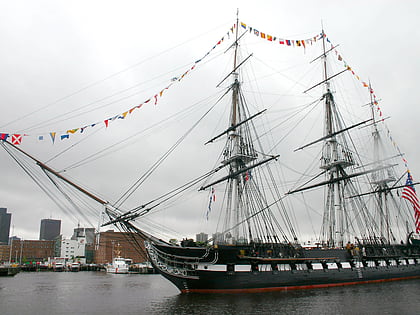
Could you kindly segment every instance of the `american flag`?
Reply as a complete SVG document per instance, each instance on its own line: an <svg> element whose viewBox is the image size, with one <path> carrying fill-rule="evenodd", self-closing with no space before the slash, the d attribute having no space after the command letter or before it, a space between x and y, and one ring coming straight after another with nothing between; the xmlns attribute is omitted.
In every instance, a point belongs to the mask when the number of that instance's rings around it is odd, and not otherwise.
<svg viewBox="0 0 420 315"><path fill-rule="evenodd" d="M403 190L402 193L402 198L406 199L407 200L413 205L415 221L416 221L416 233L420 233L420 206L419 201L417 197L415 189L413 184L412 177L409 171L407 171L407 176L406 185Z"/></svg>

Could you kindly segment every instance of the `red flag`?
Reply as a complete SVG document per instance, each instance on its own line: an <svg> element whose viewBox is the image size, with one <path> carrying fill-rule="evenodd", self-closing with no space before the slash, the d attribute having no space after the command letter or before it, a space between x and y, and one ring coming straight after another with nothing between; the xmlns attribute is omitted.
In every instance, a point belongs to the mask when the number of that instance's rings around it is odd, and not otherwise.
<svg viewBox="0 0 420 315"><path fill-rule="evenodd" d="M20 134L13 134L12 137L12 144L15 145L20 145L22 140L22 135Z"/></svg>

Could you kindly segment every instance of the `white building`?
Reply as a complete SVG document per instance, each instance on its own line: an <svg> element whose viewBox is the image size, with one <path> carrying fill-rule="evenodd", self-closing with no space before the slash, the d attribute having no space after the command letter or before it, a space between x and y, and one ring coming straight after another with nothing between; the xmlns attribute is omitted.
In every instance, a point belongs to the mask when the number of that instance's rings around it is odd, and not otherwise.
<svg viewBox="0 0 420 315"><path fill-rule="evenodd" d="M65 258L69 260L73 260L77 257L85 257L85 245L86 239L84 238L78 238L77 240L67 239L63 239L61 242L61 253L60 257Z"/></svg>

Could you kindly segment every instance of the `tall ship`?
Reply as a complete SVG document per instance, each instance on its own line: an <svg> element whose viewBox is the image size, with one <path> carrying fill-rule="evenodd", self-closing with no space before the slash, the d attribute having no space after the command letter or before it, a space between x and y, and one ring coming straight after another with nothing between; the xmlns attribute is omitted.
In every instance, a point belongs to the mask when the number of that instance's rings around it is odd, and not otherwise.
<svg viewBox="0 0 420 315"><path fill-rule="evenodd" d="M196 136L193 149L185 149L184 153L191 156L205 150L216 156L210 164L215 166L202 173L179 157L178 169L194 172L188 181L183 181L163 192L157 184L154 188L155 197L129 209L123 209L121 199L114 204L102 199L73 183L44 163L25 153L26 157L35 160L42 169L103 205L108 219L102 226L116 225L123 231L131 231L142 236L147 255L155 270L172 283L183 293L259 292L363 284L387 281L420 278L419 209L413 178L403 154L392 145L388 149L389 132L370 83L363 82L368 102L358 104L359 108L367 109L363 115L355 115L336 101L342 87L334 83L354 71L347 65L338 72L332 72L328 60L341 58L323 30L308 40L292 40L294 46L320 46L320 54L310 62L319 66L319 79L311 85L303 83L305 96L311 96L314 100L287 111L280 106L287 108L296 103L272 105L254 97L246 82L250 79L246 70L254 57L252 53L244 54L242 41L257 34L260 40L262 33L237 20L229 33L231 41L222 56L230 55L230 68L213 84L221 90L220 96L195 123L186 127L186 131L129 190L125 196L129 195L149 178L164 161L182 146L194 131L203 125L202 121L219 106L220 121L214 120L212 135L206 139ZM188 232L181 241L166 239L148 230L150 224L147 217L160 211L181 210L182 218L178 223L181 229L192 221L187 213L197 213L197 204L201 209L201 222L195 230L198 234L204 225L212 237L202 242L194 241ZM185 203L181 207L176 202L194 193L205 201ZM264 39L290 46L290 41L264 34ZM3 145L22 154L22 150L3 139ZM320 108L323 112L310 122L305 119ZM196 61L192 70L202 59Z"/></svg>

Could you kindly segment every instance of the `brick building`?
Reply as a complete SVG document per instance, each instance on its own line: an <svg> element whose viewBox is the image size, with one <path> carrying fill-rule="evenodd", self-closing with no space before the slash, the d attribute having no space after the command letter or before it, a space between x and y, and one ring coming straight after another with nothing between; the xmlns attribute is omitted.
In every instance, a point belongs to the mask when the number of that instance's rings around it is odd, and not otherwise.
<svg viewBox="0 0 420 315"><path fill-rule="evenodd" d="M10 246L8 245L0 245L0 265L3 262L7 262L9 261L10 253Z"/></svg>
<svg viewBox="0 0 420 315"><path fill-rule="evenodd" d="M29 261L46 261L50 257L54 257L55 245L56 241L50 241L28 240L14 240L11 245L6 245L0 246L0 261L9 261L9 256L12 262L21 262L21 263ZM12 247L10 252L10 246Z"/></svg>
<svg viewBox="0 0 420 315"><path fill-rule="evenodd" d="M105 232L101 232L99 238L99 245L95 253L95 263L102 264L112 262L113 257L120 256L127 259L132 259L133 263L145 262L147 259L145 251L143 239L139 235L135 233L125 232L115 232L110 230Z"/></svg>

